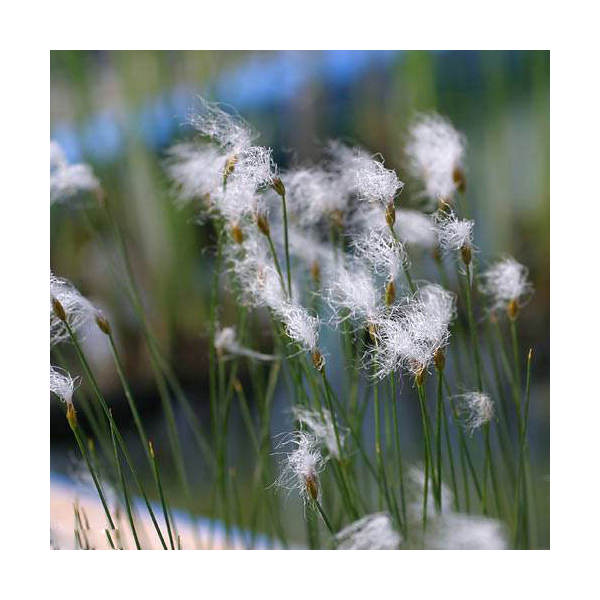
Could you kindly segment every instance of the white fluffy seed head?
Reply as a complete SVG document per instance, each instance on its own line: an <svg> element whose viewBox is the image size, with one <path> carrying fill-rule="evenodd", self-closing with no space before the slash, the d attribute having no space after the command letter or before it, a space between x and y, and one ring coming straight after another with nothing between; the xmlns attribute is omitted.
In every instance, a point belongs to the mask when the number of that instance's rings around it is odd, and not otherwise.
<svg viewBox="0 0 600 600"><path fill-rule="evenodd" d="M306 502L320 498L319 474L325 468L325 461L322 456L317 439L312 434L302 431L296 431L286 436L278 447L287 446L292 446L293 450L285 455L280 475L274 484L280 487L290 490L297 489L302 499Z"/></svg>
<svg viewBox="0 0 600 600"><path fill-rule="evenodd" d="M234 181L230 181L225 189L219 192L216 197L216 207L220 214L231 224L239 225L240 221L245 218L252 218L263 208L263 204L253 185L249 185L239 179Z"/></svg>
<svg viewBox="0 0 600 600"><path fill-rule="evenodd" d="M379 312L379 295L369 272L359 263L359 262L355 261L346 266L340 265L332 275L326 294L327 301L334 312L334 320L340 322L347 318L373 320Z"/></svg>
<svg viewBox="0 0 600 600"><path fill-rule="evenodd" d="M393 201L398 191L402 190L404 184L398 178L396 174L393 170L386 169L382 163L377 160L372 159L359 161L355 174L356 184L356 192L359 199L372 203L376 203L385 208Z"/></svg>
<svg viewBox="0 0 600 600"><path fill-rule="evenodd" d="M452 198L461 182L463 174L463 159L466 145L464 136L457 132L448 120L436 114L419 116L412 125L410 129L408 142L405 149L411 174L416 178L420 180L423 186L423 194L428 198L435 201L443 200L447 201Z"/></svg>
<svg viewBox="0 0 600 600"><path fill-rule="evenodd" d="M478 429L485 424L490 422L494 417L495 412L494 408L494 404L490 396L484 392L472 391L461 395L457 397L459 409L465 429L471 435Z"/></svg>
<svg viewBox="0 0 600 600"><path fill-rule="evenodd" d="M505 550L508 546L508 539L505 527L500 521L486 517L462 514L451 512L429 522L425 538L425 548L430 549L467 550Z"/></svg>
<svg viewBox="0 0 600 600"><path fill-rule="evenodd" d="M290 215L303 227L310 227L322 221L329 220L335 215L342 215L346 212L348 201L348 196L343 186L337 185L335 176L331 173L316 167L309 168L298 168L287 172L283 178L285 183L286 191L286 198Z"/></svg>
<svg viewBox="0 0 600 600"><path fill-rule="evenodd" d="M331 272L335 261L335 253L330 244L325 244L313 234L310 230L306 232L299 230L291 225L288 229L290 254L298 259L311 268L317 265L321 275L326 275ZM283 239L283 233L276 229L278 239Z"/></svg>
<svg viewBox="0 0 600 600"><path fill-rule="evenodd" d="M166 170L175 185L176 195L176 205L181 208L194 200L209 200L209 208L212 206L215 195L219 193L222 185L223 170L226 159L220 151L208 144L202 145L191 143L179 143L170 148L167 153Z"/></svg>
<svg viewBox="0 0 600 600"><path fill-rule="evenodd" d="M306 309L300 305L290 302L285 302L279 310L278 315L285 327L286 332L292 341L298 344L308 352L313 352L318 349L319 331L319 319L310 315Z"/></svg>
<svg viewBox="0 0 600 600"><path fill-rule="evenodd" d="M408 499L407 505L408 518L412 521L421 525L423 517L423 501L425 481L425 473L423 469L417 466L411 466L408 471L407 482L407 491ZM441 506L443 515L451 512L451 508L454 500L454 495L446 485L442 482L440 493L441 495ZM431 517L430 516L436 514L437 510L433 494L429 493L428 497L427 508L428 524ZM431 479L429 479L429 486L431 486Z"/></svg>
<svg viewBox="0 0 600 600"><path fill-rule="evenodd" d="M359 261L364 261L373 269L376 274L385 276L387 280L392 281L397 277L403 264L407 262L407 255L403 246L400 242L396 241L389 232L373 230L356 237L352 241L355 255Z"/></svg>
<svg viewBox="0 0 600 600"><path fill-rule="evenodd" d="M53 300L58 301L64 310L67 322L74 332L80 331L82 327L98 314L98 310L74 287L72 283L65 279L57 277L52 273L50 273L50 342L52 346L67 340L70 338L67 328L64 322L57 313L55 307Z"/></svg>
<svg viewBox="0 0 600 600"><path fill-rule="evenodd" d="M426 249L433 249L437 243L437 237L435 228L431 221L430 217L418 211L413 210L397 209L394 228L400 240L405 244L409 246L418 247Z"/></svg>
<svg viewBox="0 0 600 600"><path fill-rule="evenodd" d="M375 365L376 376L382 378L402 368L414 375L418 375L428 368L436 353L448 344L450 337L449 326L456 314L456 300L453 294L434 284L426 284L418 290L413 297L406 299L404 303L395 306L391 312L373 321L376 342L375 347L366 357L367 362Z"/></svg>
<svg viewBox="0 0 600 600"><path fill-rule="evenodd" d="M335 180L335 187L343 194L347 197L356 192L357 187L356 172L371 161L369 154L362 148L348 146L338 141L333 140L328 143L326 148L327 160L327 170L331 173Z"/></svg>
<svg viewBox="0 0 600 600"><path fill-rule="evenodd" d="M416 343L404 319L398 317L382 316L371 322L375 338L375 347L365 355L366 366L374 372L375 377L381 379L403 368L414 374L420 372L430 359L425 347Z"/></svg>
<svg viewBox="0 0 600 600"><path fill-rule="evenodd" d="M235 328L231 327L225 327L215 332L214 346L218 354L222 356L225 354L243 356L253 359L260 360L274 360L274 356L256 352L243 346L238 342Z"/></svg>
<svg viewBox="0 0 600 600"><path fill-rule="evenodd" d="M398 532L394 529L390 515L385 512L381 512L368 515L354 522L343 529L335 536L336 545L338 550L390 550L397 549L402 542L402 538Z"/></svg>
<svg viewBox="0 0 600 600"><path fill-rule="evenodd" d="M528 280L528 269L511 257L507 257L494 264L482 274L480 286L481 290L490 298L492 304L491 309L506 309L510 302L516 302L519 307L528 300L533 291L533 286Z"/></svg>
<svg viewBox="0 0 600 600"><path fill-rule="evenodd" d="M54 366L50 366L50 391L56 395L59 399L69 405L73 406L73 396L74 392L78 386L78 379L73 377L65 370Z"/></svg>
<svg viewBox="0 0 600 600"><path fill-rule="evenodd" d="M92 168L86 164L68 164L64 153L60 147L56 142L51 142L50 155L50 204L54 204L69 201L83 193L98 193L100 190L100 184L97 178L94 176Z"/></svg>
<svg viewBox="0 0 600 600"><path fill-rule="evenodd" d="M309 430L321 445L327 449L329 455L339 459L340 457L340 450L338 446L332 415L328 410L324 409L321 412L303 407L297 406L293 408L294 418ZM340 443L343 446L346 431L338 426L338 432L340 436Z"/></svg>
<svg viewBox="0 0 600 600"><path fill-rule="evenodd" d="M472 248L473 240L472 240L474 221L465 219L458 219L454 213L445 213L440 211L433 217L437 232L438 240L441 249L449 252L462 250L464 248Z"/></svg>
<svg viewBox="0 0 600 600"><path fill-rule="evenodd" d="M203 98L199 97L197 102L189 116L189 122L200 134L211 139L230 155L234 155L251 146L253 141L257 136L248 123L238 115L226 112L216 104L210 103Z"/></svg>
<svg viewBox="0 0 600 600"><path fill-rule="evenodd" d="M271 185L277 176L277 169L272 157L272 149L260 146L252 146L242 150L237 154L232 173L227 177L227 186L231 184L240 186L246 186L254 191L261 188Z"/></svg>

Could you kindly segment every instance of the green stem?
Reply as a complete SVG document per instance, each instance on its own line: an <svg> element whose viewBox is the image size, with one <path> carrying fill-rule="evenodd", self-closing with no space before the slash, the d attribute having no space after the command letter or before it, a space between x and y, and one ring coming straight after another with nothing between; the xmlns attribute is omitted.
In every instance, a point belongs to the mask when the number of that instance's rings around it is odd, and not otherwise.
<svg viewBox="0 0 600 600"><path fill-rule="evenodd" d="M102 504L105 513L110 526L112 530L115 530L115 526L112 518L99 480L94 468L93 467L89 458L80 434L78 425L77 425L69 420L69 424L76 440L77 444L84 459L91 475Z"/></svg>
<svg viewBox="0 0 600 600"><path fill-rule="evenodd" d="M291 273L288 234L287 206L286 201L286 195L284 191L281 195L283 211L284 238L284 242L286 263L286 269L288 288L288 292L290 300L292 299Z"/></svg>
<svg viewBox="0 0 600 600"><path fill-rule="evenodd" d="M429 479L431 467L431 445L427 411L425 401L425 397L423 385L417 382L417 389L421 414L422 422L424 445L424 460L425 464L424 473L424 478L423 501L422 507L423 515L423 530L426 530L427 519L428 497Z"/></svg>
<svg viewBox="0 0 600 600"><path fill-rule="evenodd" d="M405 535L407 532L407 519L404 481L403 464L400 443L400 439L398 419L396 386L395 373L390 374L392 401L392 412L394 435L394 441L397 461L399 480L401 501L402 519Z"/></svg>
<svg viewBox="0 0 600 600"><path fill-rule="evenodd" d="M121 466L115 437L114 428L111 419L110 425L113 447L118 473L125 502L127 514L137 550L140 550L141 548L134 522L129 496L125 479Z"/></svg>
<svg viewBox="0 0 600 600"><path fill-rule="evenodd" d="M135 483L143 497L145 504L163 547L166 551L167 546L148 498L143 485L139 478L124 441L112 416L112 413L103 397L96 380L87 361L75 334L69 324L65 320L65 325L75 349L86 375L99 402L105 415L114 431L117 441L130 470L131 470Z"/></svg>
<svg viewBox="0 0 600 600"><path fill-rule="evenodd" d="M166 500L163 489L160 476L160 471L158 465L158 461L151 442L149 442L148 447L149 455L151 459L152 463L154 476L159 492L160 499L163 512L163 517L166 524L171 549L175 548L172 530L171 530L169 513Z"/></svg>

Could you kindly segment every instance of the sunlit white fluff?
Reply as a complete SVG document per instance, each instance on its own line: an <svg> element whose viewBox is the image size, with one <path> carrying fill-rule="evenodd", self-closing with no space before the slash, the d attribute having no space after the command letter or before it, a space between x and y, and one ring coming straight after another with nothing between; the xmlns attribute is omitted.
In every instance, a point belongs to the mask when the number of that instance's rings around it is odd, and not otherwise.
<svg viewBox="0 0 600 600"><path fill-rule="evenodd" d="M330 244L325 244L311 231L300 231L294 227L289 227L289 243L290 253L307 265L312 268L316 265L320 273L329 273L333 268L335 261L335 253ZM278 240L283 238L283 232L276 228Z"/></svg>
<svg viewBox="0 0 600 600"><path fill-rule="evenodd" d="M453 213L446 214L441 210L434 217L434 221L438 237L438 242L441 248L446 251L458 251L464 248L472 248L473 240L472 238L473 234L474 221L465 219L461 220Z"/></svg>
<svg viewBox="0 0 600 600"><path fill-rule="evenodd" d="M405 244L409 246L418 247L426 249L433 249L437 243L437 237L435 228L431 221L430 217L418 211L405 209L397 209L394 229L399 239Z"/></svg>
<svg viewBox="0 0 600 600"><path fill-rule="evenodd" d="M425 547L429 549L470 550L505 550L508 546L508 540L505 526L499 520L478 516L455 513L447 513L429 522L425 537Z"/></svg>
<svg viewBox="0 0 600 600"><path fill-rule="evenodd" d="M50 366L50 391L56 395L60 400L68 405L73 405L73 394L77 387L77 378L73 378L66 370L54 366Z"/></svg>
<svg viewBox="0 0 600 600"><path fill-rule="evenodd" d="M359 203L351 213L348 221L349 229L357 234L372 231L389 231L389 226L386 219L386 212L378 205L363 203Z"/></svg>
<svg viewBox="0 0 600 600"><path fill-rule="evenodd" d="M50 273L50 339L51 347L70 338L66 325L57 315L52 302L53 298L59 301L65 312L67 322L73 331L77 332L98 313L97 309L74 287L72 283L65 279L57 277L52 273Z"/></svg>
<svg viewBox="0 0 600 600"><path fill-rule="evenodd" d="M50 155L50 199L51 205L57 203L68 201L80 194L86 192L98 192L100 189L100 184L98 180L95 176L91 167L86 164L69 164L60 146L55 142L51 142Z"/></svg>
<svg viewBox="0 0 600 600"><path fill-rule="evenodd" d="M306 350L312 352L318 347L320 319L311 315L303 306L290 300L288 296L277 271L272 265L272 260L262 236L248 235L240 248L231 248L227 251L230 268L239 281L245 303L257 307L263 306L270 309L282 323L288 336Z"/></svg>
<svg viewBox="0 0 600 600"><path fill-rule="evenodd" d="M425 473L423 469L417 466L411 466L408 471L407 476L407 481L408 501L407 508L408 516L410 520L420 524L423 519L423 502L425 482ZM442 481L441 490L441 511L442 515L451 513L454 500L454 495L446 485ZM427 517L429 526L430 519L438 512L432 490L432 480L429 476L428 484Z"/></svg>
<svg viewBox="0 0 600 600"><path fill-rule="evenodd" d="M528 269L511 257L507 257L494 264L482 274L480 287L483 292L490 297L493 309L505 309L509 303L515 301L517 305L521 305L528 300L533 291L533 286L528 280Z"/></svg>
<svg viewBox="0 0 600 600"><path fill-rule="evenodd" d="M309 352L313 352L318 349L319 333L319 319L309 314L305 308L298 304L290 302L285 302L277 313L285 327L286 332L289 338L298 344L305 350Z"/></svg>
<svg viewBox="0 0 600 600"><path fill-rule="evenodd" d="M403 368L414 374L421 372L430 359L430 354L425 346L417 344L405 320L398 315L384 315L373 320L373 331L375 339L375 347L366 353L365 364L376 377L381 379Z"/></svg>
<svg viewBox="0 0 600 600"><path fill-rule="evenodd" d="M354 194L357 190L357 182L356 173L371 161L371 157L363 148L355 146L348 146L337 140L332 140L327 145L326 149L327 159L326 163L328 172L330 172L335 180L335 187L342 193L347 196Z"/></svg>
<svg viewBox="0 0 600 600"><path fill-rule="evenodd" d="M228 113L217 104L208 102L203 98L199 97L196 104L190 114L189 119L192 126L202 135L211 139L227 152L234 155L245 149L249 148L257 135L249 124L237 114Z"/></svg>
<svg viewBox="0 0 600 600"><path fill-rule="evenodd" d="M268 361L276 358L272 355L269 355L254 351L241 345L238 341L234 327L226 327L217 331L215 334L214 344L215 348L220 355L226 354L244 356L252 359Z"/></svg>
<svg viewBox="0 0 600 600"><path fill-rule="evenodd" d="M382 378L400 369L404 369L416 376L426 371L437 351L444 348L448 344L450 337L449 326L456 313L456 300L453 294L434 284L425 284L414 295L373 321L376 346L366 357L368 363L375 365L376 376Z"/></svg>
<svg viewBox="0 0 600 600"><path fill-rule="evenodd" d="M411 174L420 180L424 187L423 194L434 201L451 199L461 181L465 148L465 141L464 136L457 132L448 120L436 114L419 116L410 128L408 142L405 149Z"/></svg>
<svg viewBox="0 0 600 600"><path fill-rule="evenodd" d="M252 146L241 151L237 154L234 167L232 172L228 178L227 185L234 184L251 187L254 190L270 185L277 176L277 169L272 157L272 150L261 146Z"/></svg>
<svg viewBox="0 0 600 600"><path fill-rule="evenodd" d="M396 278L402 266L407 260L407 256L402 244L394 239L390 233L385 231L381 232L374 230L368 232L356 237L352 242L355 254L358 260L362 260L369 264L376 274L385 276L387 280L392 281Z"/></svg>
<svg viewBox="0 0 600 600"><path fill-rule="evenodd" d="M303 407L297 406L293 408L294 418L308 429L315 437L322 446L326 447L330 455L336 458L340 459L340 451L337 442L334 425L331 414L328 410L322 408L322 411L313 410ZM338 433L340 437L340 445L344 444L345 431L338 426Z"/></svg>
<svg viewBox="0 0 600 600"><path fill-rule="evenodd" d="M301 226L306 227L312 226L323 220L343 215L347 208L348 196L343 186L337 185L336 179L333 174L317 167L299 168L287 172L283 177L286 188L286 197L290 214Z"/></svg>
<svg viewBox="0 0 600 600"><path fill-rule="evenodd" d="M223 171L226 160L222 153L213 146L208 144L180 143L169 149L167 154L166 169L168 174L176 186L176 204L181 207L193 200L201 199L206 202L207 197L212 200L222 187Z"/></svg>
<svg viewBox="0 0 600 600"><path fill-rule="evenodd" d="M356 192L359 198L368 202L380 204L385 208L393 201L398 191L402 189L404 185L398 178L394 170L386 169L382 163L377 160L371 159L371 160L359 162L358 167L355 173L356 183Z"/></svg>
<svg viewBox="0 0 600 600"><path fill-rule="evenodd" d="M319 473L325 468L325 462L319 448L318 440L310 433L302 431L297 431L286 436L278 447L290 446L294 449L285 455L279 476L275 483L279 487L290 490L298 490L301 498L306 502L320 497Z"/></svg>
<svg viewBox="0 0 600 600"><path fill-rule="evenodd" d="M190 115L189 120L192 126L202 135L209 138L219 146L226 157L225 166L226 174L223 170L221 175L226 177L228 185L230 180L235 181L240 185L246 185L255 190L271 184L277 173L270 148L252 145L257 135L248 123L238 115L229 113L216 104L207 102L204 98L199 98L197 103Z"/></svg>
<svg viewBox="0 0 600 600"><path fill-rule="evenodd" d="M402 541L400 534L394 528L390 515L385 512L381 512L368 515L352 523L340 531L335 537L337 549L342 550L390 550L397 549Z"/></svg>
<svg viewBox="0 0 600 600"><path fill-rule="evenodd" d="M254 217L263 206L261 199L256 192L254 185L248 185L244 182L238 180L234 181L230 181L225 189L218 192L216 196L216 208L225 219L232 224L239 225L240 220L246 217Z"/></svg>
<svg viewBox="0 0 600 600"><path fill-rule="evenodd" d="M458 396L458 401L459 409L466 431L471 434L485 424L490 422L494 417L495 412L494 408L494 404L490 396L486 393L475 391L471 391Z"/></svg>
<svg viewBox="0 0 600 600"><path fill-rule="evenodd" d="M370 274L359 262L355 261L346 266L340 264L332 275L326 294L327 300L334 312L334 318L338 323L347 318L373 320L379 312L379 305L380 297Z"/></svg>

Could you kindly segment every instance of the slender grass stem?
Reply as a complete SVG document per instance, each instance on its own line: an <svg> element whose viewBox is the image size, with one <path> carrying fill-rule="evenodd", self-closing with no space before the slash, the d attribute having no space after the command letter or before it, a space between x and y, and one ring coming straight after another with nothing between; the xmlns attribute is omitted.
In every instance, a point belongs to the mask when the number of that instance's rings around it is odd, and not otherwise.
<svg viewBox="0 0 600 600"><path fill-rule="evenodd" d="M429 426L424 389L422 383L416 383L417 390L421 414L422 420L424 447L424 460L425 464L424 473L424 480L423 497L422 510L423 530L426 530L427 518L429 483L430 476L432 468L432 461L431 444Z"/></svg>
<svg viewBox="0 0 600 600"><path fill-rule="evenodd" d="M167 529L171 549L175 548L172 530L171 528L169 512L160 476L160 472L158 462L152 443L149 440L148 447L149 455L151 459L153 468L153 472L158 490L163 512L163 516Z"/></svg>
<svg viewBox="0 0 600 600"><path fill-rule="evenodd" d="M435 436L435 440L437 471L437 496L436 500L438 512L442 512L442 496L441 492L442 482L442 444L441 440L442 424L443 398L443 374L441 370L438 370L437 387L436 427Z"/></svg>
<svg viewBox="0 0 600 600"><path fill-rule="evenodd" d="M402 522L404 528L405 536L407 533L407 518L405 492L403 465L401 449L398 418L397 401L395 373L390 374L391 390L392 415L394 435L394 441L397 463L401 500Z"/></svg>
<svg viewBox="0 0 600 600"><path fill-rule="evenodd" d="M97 491L109 524L112 530L115 530L115 525L110 512L100 481L96 472L92 465L86 449L81 437L79 426L75 423L68 419L70 427L73 433L81 453L85 461Z"/></svg>
<svg viewBox="0 0 600 600"><path fill-rule="evenodd" d="M458 512L460 508L459 501L459 497L457 481L453 454L452 443L445 407L442 403L442 414L444 434L446 442L446 446L449 460L454 504L454 510ZM463 469L463 477L467 476ZM443 377L443 373L439 376Z"/></svg>
<svg viewBox="0 0 600 600"><path fill-rule="evenodd" d="M527 513L528 509L526 505L527 501L525 492L526 488L523 482L525 467L525 460L527 444L527 436L530 399L531 365L533 353L530 348L527 359L526 390L526 399L523 414L523 421L520 428L519 449L519 456L516 488L515 493L515 506L514 510L515 514L514 524L513 539L516 547L519 541L519 529L521 522L524 518L523 515Z"/></svg>
<svg viewBox="0 0 600 600"><path fill-rule="evenodd" d="M332 536L335 536L335 531L332 526L320 502L316 498L311 502L313 502L328 530Z"/></svg>
<svg viewBox="0 0 600 600"><path fill-rule="evenodd" d="M121 485L121 490L123 494L129 523L134 539L137 550L141 549L134 521L127 487L118 452L114 429L112 419L110 422L111 434L116 464Z"/></svg>
<svg viewBox="0 0 600 600"><path fill-rule="evenodd" d="M284 243L286 264L286 268L288 291L289 297L291 301L292 298L291 272L290 257L289 249L288 230L287 205L286 200L286 196L285 191L281 194L283 214Z"/></svg>
<svg viewBox="0 0 600 600"><path fill-rule="evenodd" d="M69 324L65 320L65 325L85 373L110 425L114 429L114 434L125 459L132 474L137 487L142 495L152 521L164 549L167 549L166 544L155 515L144 488L129 454L123 438L119 431L113 418L112 413L102 395L92 371L77 339Z"/></svg>

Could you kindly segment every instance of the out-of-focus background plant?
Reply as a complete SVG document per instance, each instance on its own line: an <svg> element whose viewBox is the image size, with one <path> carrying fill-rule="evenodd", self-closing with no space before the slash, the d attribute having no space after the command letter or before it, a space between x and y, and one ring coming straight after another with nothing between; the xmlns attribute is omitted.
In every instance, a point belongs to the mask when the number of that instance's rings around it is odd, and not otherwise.
<svg viewBox="0 0 600 600"><path fill-rule="evenodd" d="M272 148L279 167L318 160L324 142L335 137L379 153L407 184L400 201L409 203L417 195L406 175L403 155L407 126L417 112L434 110L448 117L468 137L466 208L476 222L475 241L484 264L507 252L529 267L535 294L519 319L523 346L535 348L530 425L530 443L539 491L549 483L549 452L549 52L377 52L355 51L298 52L51 52L51 135L62 147L70 162L90 162L117 212L116 217L126 234L130 259L151 325L177 376L198 406L208 414L208 301L211 285L210 226L192 225L190 213L174 208L172 190L163 168L164 152L173 142L190 136L186 115L197 94L231 105L262 134L259 143ZM69 278L111 318L128 374L153 439L159 446L166 436L160 424L161 413L142 331L115 269L116 250L109 230L101 238L92 234L83 212L68 206L54 206L51 215L51 267L56 273ZM121 406L123 429L133 428L106 343L99 332L90 330L84 346L117 416ZM58 473L70 472L72 440L60 410L53 403L51 427L51 468ZM233 456L244 457L246 439L239 418L233 415ZM275 434L283 430L284 406L272 421ZM538 545L547 546L549 531L539 532ZM183 451L195 452L193 445L182 438ZM256 349L269 347L265 340L256 339ZM548 499L540 504L549 512ZM222 319L227 321L227 304Z"/></svg>

